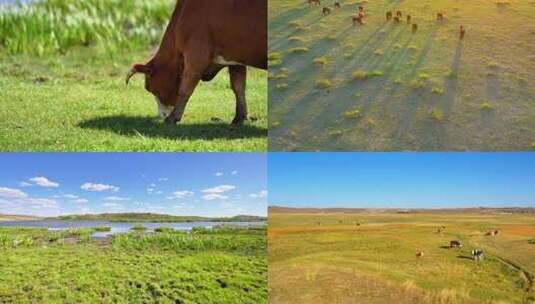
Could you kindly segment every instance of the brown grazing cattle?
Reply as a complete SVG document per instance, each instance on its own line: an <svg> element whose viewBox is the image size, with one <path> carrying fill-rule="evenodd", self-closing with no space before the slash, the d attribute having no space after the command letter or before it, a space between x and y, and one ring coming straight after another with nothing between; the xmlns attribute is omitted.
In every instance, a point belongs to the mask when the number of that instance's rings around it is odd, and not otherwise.
<svg viewBox="0 0 535 304"><path fill-rule="evenodd" d="M331 9L327 7L323 7L322 12L323 15L325 16L331 13L332 10Z"/></svg>
<svg viewBox="0 0 535 304"><path fill-rule="evenodd" d="M495 237L494 236L498 235L499 231L497 230L493 230L488 232L487 231L487 235L491 236Z"/></svg>
<svg viewBox="0 0 535 304"><path fill-rule="evenodd" d="M460 27L460 38L461 40L464 39L464 38L466 31L464 27L463 26L462 24Z"/></svg>
<svg viewBox="0 0 535 304"><path fill-rule="evenodd" d="M396 13L396 16L400 18L402 17L402 12L398 10Z"/></svg>
<svg viewBox="0 0 535 304"><path fill-rule="evenodd" d="M415 33L417 32L418 28L418 24L414 23L413 25L412 23L412 32Z"/></svg>
<svg viewBox="0 0 535 304"><path fill-rule="evenodd" d="M400 19L397 15L395 18L394 16L394 22L396 23L400 23Z"/></svg>
<svg viewBox="0 0 535 304"><path fill-rule="evenodd" d="M451 242L450 240L450 244L449 247L452 248L458 248L462 247L462 245L460 241L456 240L452 240Z"/></svg>
<svg viewBox="0 0 535 304"><path fill-rule="evenodd" d="M357 23L361 25L363 24L363 19L364 15L363 13L359 13L359 15L356 15L352 16L353 24L354 25L358 24Z"/></svg>
<svg viewBox="0 0 535 304"><path fill-rule="evenodd" d="M341 8L341 6L339 2L335 2L334 5L335 8Z"/></svg>
<svg viewBox="0 0 535 304"><path fill-rule="evenodd" d="M411 18L412 18L410 14L408 14L406 18L407 22L407 24L410 24L411 22Z"/></svg>
<svg viewBox="0 0 535 304"><path fill-rule="evenodd" d="M321 1L319 0L308 0L308 4L312 6L312 5L316 5L317 6L321 5Z"/></svg>
<svg viewBox="0 0 535 304"><path fill-rule="evenodd" d="M157 52L146 64L135 64L127 76L126 83L136 73L145 73L145 88L155 96L160 116L166 116L165 123L175 124L181 120L189 98L200 81L211 81L224 66L229 68L231 86L236 98L236 112L232 124L242 124L247 118L247 109L245 97L246 75L246 65L267 70L267 0L179 0L176 5Z"/></svg>
<svg viewBox="0 0 535 304"><path fill-rule="evenodd" d="M437 19L438 21L442 21L444 20L444 16L443 13L437 13Z"/></svg>
<svg viewBox="0 0 535 304"><path fill-rule="evenodd" d="M424 256L424 252L420 251L416 253L416 257L423 257Z"/></svg>
<svg viewBox="0 0 535 304"><path fill-rule="evenodd" d="M387 21L392 19L393 14L391 13L393 12L389 11L386 13L386 19Z"/></svg>

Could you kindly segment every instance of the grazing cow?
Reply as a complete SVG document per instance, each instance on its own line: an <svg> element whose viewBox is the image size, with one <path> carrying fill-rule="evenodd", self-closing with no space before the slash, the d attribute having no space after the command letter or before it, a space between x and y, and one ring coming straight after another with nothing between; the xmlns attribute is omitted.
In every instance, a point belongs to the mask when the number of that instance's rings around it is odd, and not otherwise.
<svg viewBox="0 0 535 304"><path fill-rule="evenodd" d="M412 33L416 33L418 29L418 24L414 23L412 25Z"/></svg>
<svg viewBox="0 0 535 304"><path fill-rule="evenodd" d="M341 4L339 2L335 2L334 5L335 8L341 8Z"/></svg>
<svg viewBox="0 0 535 304"><path fill-rule="evenodd" d="M493 237L497 235L498 235L499 231L497 230L493 230L486 233L488 234L485 235L493 236Z"/></svg>
<svg viewBox="0 0 535 304"><path fill-rule="evenodd" d="M438 21L442 21L444 20L444 16L443 13L437 13L437 19Z"/></svg>
<svg viewBox="0 0 535 304"><path fill-rule="evenodd" d="M400 17L396 16L395 18L394 16L394 23L395 23L399 24L400 22Z"/></svg>
<svg viewBox="0 0 535 304"><path fill-rule="evenodd" d="M461 40L464 39L464 38L466 31L463 25L461 25L460 28L460 38Z"/></svg>
<svg viewBox="0 0 535 304"><path fill-rule="evenodd" d="M321 5L321 1L319 0L308 0L308 4L312 6L312 5L316 5L317 6Z"/></svg>
<svg viewBox="0 0 535 304"><path fill-rule="evenodd" d="M322 12L324 16L325 16L331 13L331 9L327 7L323 7Z"/></svg>
<svg viewBox="0 0 535 304"><path fill-rule="evenodd" d="M402 17L402 12L398 10L396 13L396 16L400 18Z"/></svg>
<svg viewBox="0 0 535 304"><path fill-rule="evenodd" d="M406 16L407 24L410 24L411 22L411 18L413 17L409 14Z"/></svg>
<svg viewBox="0 0 535 304"><path fill-rule="evenodd" d="M475 249L477 250L472 250L471 253L474 258L476 261L480 261L483 260L483 251L479 249Z"/></svg>
<svg viewBox="0 0 535 304"><path fill-rule="evenodd" d="M357 23L361 25L363 24L363 20L364 14L360 12L358 16L352 16L353 24L354 25L358 24Z"/></svg>
<svg viewBox="0 0 535 304"><path fill-rule="evenodd" d="M449 247L452 248L461 248L462 246L461 242L457 240L452 240L451 242L450 240L450 244Z"/></svg>
<svg viewBox="0 0 535 304"><path fill-rule="evenodd" d="M419 258L424 256L424 252L420 251L416 253L416 257L418 257Z"/></svg>
<svg viewBox="0 0 535 304"><path fill-rule="evenodd" d="M236 97L236 114L232 122L234 124L242 124L247 118L247 109L245 97L246 75L246 65L267 70L267 0L180 0L176 5L157 52L147 64L135 64L127 76L126 84L135 73L145 73L145 88L155 96L160 116L166 117L165 122L172 124L180 121L189 99L200 80L211 81L224 66L229 68L231 87Z"/></svg>
<svg viewBox="0 0 535 304"><path fill-rule="evenodd" d="M392 19L393 15L391 11L388 11L386 14L386 20L388 21Z"/></svg>

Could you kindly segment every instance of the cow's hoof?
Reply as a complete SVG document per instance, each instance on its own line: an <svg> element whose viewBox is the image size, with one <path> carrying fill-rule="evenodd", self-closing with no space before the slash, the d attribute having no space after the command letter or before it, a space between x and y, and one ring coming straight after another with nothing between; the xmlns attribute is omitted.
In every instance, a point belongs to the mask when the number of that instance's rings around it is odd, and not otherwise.
<svg viewBox="0 0 535 304"><path fill-rule="evenodd" d="M245 120L247 119L243 117L235 117L232 122L232 125L243 125Z"/></svg>
<svg viewBox="0 0 535 304"><path fill-rule="evenodd" d="M178 123L177 119L176 119L173 117L170 116L168 117L164 120L165 124L170 125L176 125L177 121Z"/></svg>

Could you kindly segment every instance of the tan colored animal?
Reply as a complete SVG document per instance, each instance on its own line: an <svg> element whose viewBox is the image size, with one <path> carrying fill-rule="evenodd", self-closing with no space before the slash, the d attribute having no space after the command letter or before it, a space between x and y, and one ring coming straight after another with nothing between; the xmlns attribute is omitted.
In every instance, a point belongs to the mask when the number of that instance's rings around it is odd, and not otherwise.
<svg viewBox="0 0 535 304"><path fill-rule="evenodd" d="M465 28L464 28L462 24L460 27L460 39L463 40L466 32Z"/></svg>
<svg viewBox="0 0 535 304"><path fill-rule="evenodd" d="M388 21L392 19L393 15L394 14L390 11L389 10L386 14L386 20Z"/></svg>
<svg viewBox="0 0 535 304"><path fill-rule="evenodd" d="M331 13L332 10L331 9L327 7L323 7L322 12L323 16L325 16Z"/></svg>
<svg viewBox="0 0 535 304"><path fill-rule="evenodd" d="M424 256L424 252L420 251L416 253L416 257L418 257L419 258Z"/></svg>
<svg viewBox="0 0 535 304"><path fill-rule="evenodd" d="M410 24L411 22L411 18L412 18L410 14L408 14L406 18L407 22L407 24Z"/></svg>
<svg viewBox="0 0 535 304"><path fill-rule="evenodd" d="M319 0L308 0L308 4L312 6L314 5L317 6L321 5L321 1Z"/></svg>
<svg viewBox="0 0 535 304"><path fill-rule="evenodd" d="M334 5L335 8L341 8L341 4L339 2L335 2Z"/></svg>
<svg viewBox="0 0 535 304"><path fill-rule="evenodd" d="M487 235L494 237L497 235L498 235L499 231L497 230L494 230L487 232L486 236Z"/></svg>
<svg viewBox="0 0 535 304"><path fill-rule="evenodd" d="M412 33L416 33L418 29L418 24L414 23L412 25Z"/></svg>
<svg viewBox="0 0 535 304"><path fill-rule="evenodd" d="M444 19L444 14L442 13L437 13L437 20L439 21L443 21Z"/></svg>

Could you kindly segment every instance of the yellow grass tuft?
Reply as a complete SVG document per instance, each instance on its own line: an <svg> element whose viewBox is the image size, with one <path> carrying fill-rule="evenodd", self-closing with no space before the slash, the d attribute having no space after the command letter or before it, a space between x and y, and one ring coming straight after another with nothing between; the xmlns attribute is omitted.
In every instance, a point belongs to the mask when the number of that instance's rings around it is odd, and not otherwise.
<svg viewBox="0 0 535 304"><path fill-rule="evenodd" d="M364 80L368 78L369 76L368 72L363 70L358 70L352 73L353 80Z"/></svg>
<svg viewBox="0 0 535 304"><path fill-rule="evenodd" d="M277 86L275 87L279 90L286 90L288 88L288 84L284 83L282 84L275 85Z"/></svg>
<svg viewBox="0 0 535 304"><path fill-rule="evenodd" d="M481 104L480 109L486 111L490 111L494 109L494 106L488 102L485 102Z"/></svg>
<svg viewBox="0 0 535 304"><path fill-rule="evenodd" d="M357 109L353 110L351 110L344 112L343 116L346 118L351 119L355 119L360 117L360 111Z"/></svg>
<svg viewBox="0 0 535 304"><path fill-rule="evenodd" d="M435 108L433 108L429 113L430 118L435 121L438 122L442 122L444 118L444 114L443 114L442 110Z"/></svg>
<svg viewBox="0 0 535 304"><path fill-rule="evenodd" d="M316 81L316 87L322 89L328 89L332 87L332 82L326 79L321 79Z"/></svg>
<svg viewBox="0 0 535 304"><path fill-rule="evenodd" d="M313 63L317 65L322 67L328 64L328 59L325 57L320 57L313 59Z"/></svg>
<svg viewBox="0 0 535 304"><path fill-rule="evenodd" d="M291 53L304 53L308 52L309 49L306 47L294 47L296 48L292 48L288 51Z"/></svg>

